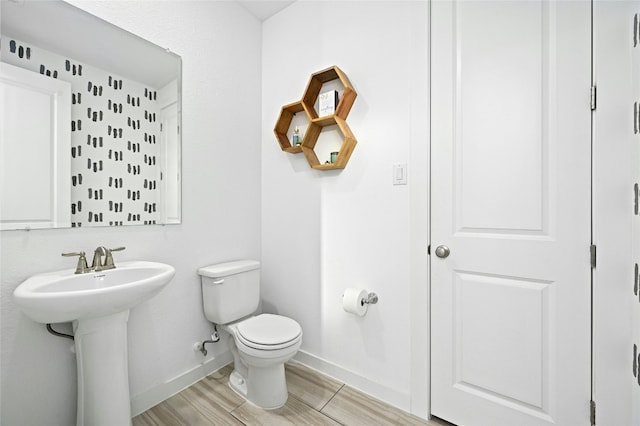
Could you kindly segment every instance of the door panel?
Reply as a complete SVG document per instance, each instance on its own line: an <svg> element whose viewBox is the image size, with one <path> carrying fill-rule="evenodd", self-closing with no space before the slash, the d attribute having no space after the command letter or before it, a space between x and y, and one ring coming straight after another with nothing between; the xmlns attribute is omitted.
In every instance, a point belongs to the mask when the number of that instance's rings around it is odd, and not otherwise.
<svg viewBox="0 0 640 426"><path fill-rule="evenodd" d="M537 2L467 2L455 7L456 76L454 97L456 112L455 132L456 144L456 192L458 196L457 229L524 231L541 230L543 218L543 184L546 177L540 166L546 152L541 93L548 92L544 69L548 67L548 58L544 55L545 35L540 31L542 8ZM518 102L525 98L529 102Z"/></svg>
<svg viewBox="0 0 640 426"><path fill-rule="evenodd" d="M548 371L542 371L546 356L545 351L549 346L549 326L546 322L551 287L550 283L530 281L520 279L479 274L456 272L454 280L454 304L456 330L455 352L457 356L455 370L455 380L457 384L490 396L503 396L515 401L520 401L538 409L544 409L543 398L546 393L543 387ZM523 352L522 348L534 348Z"/></svg>
<svg viewBox="0 0 640 426"><path fill-rule="evenodd" d="M431 256L432 326L432 414L454 423L492 425L588 424L590 391L590 214L591 114L589 103L591 56L591 21L590 2L504 1L449 1L432 3L431 117L432 129L432 246L447 245L452 253L446 258Z"/></svg>

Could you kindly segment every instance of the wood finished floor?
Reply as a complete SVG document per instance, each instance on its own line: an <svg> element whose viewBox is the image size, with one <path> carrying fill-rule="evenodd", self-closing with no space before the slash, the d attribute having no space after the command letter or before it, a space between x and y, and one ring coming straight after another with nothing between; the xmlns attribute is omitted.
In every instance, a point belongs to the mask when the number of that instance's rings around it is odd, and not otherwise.
<svg viewBox="0 0 640 426"><path fill-rule="evenodd" d="M218 425L246 426L315 425L335 425L354 426L389 425L444 426L446 422L425 421L371 397L305 366L295 362L286 364L286 373L289 395L288 401L282 408L274 410L262 410L248 403L228 387L228 378L233 368L229 365L214 373L174 396L139 415L133 418L133 426Z"/></svg>

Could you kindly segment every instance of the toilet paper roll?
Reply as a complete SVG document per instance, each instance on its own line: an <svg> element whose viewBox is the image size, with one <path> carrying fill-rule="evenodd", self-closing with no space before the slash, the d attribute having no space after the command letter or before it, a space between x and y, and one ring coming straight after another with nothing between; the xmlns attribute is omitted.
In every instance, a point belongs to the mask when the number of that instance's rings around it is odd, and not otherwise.
<svg viewBox="0 0 640 426"><path fill-rule="evenodd" d="M351 288L347 288L343 295L343 308L346 312L354 314L359 316L363 316L367 313L368 304L364 303L368 296L368 292L363 289Z"/></svg>

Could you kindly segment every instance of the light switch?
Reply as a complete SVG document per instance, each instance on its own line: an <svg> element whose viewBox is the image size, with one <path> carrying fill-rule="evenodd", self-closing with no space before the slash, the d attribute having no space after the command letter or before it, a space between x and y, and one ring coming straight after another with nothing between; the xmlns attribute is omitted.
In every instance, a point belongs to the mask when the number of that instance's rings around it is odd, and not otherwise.
<svg viewBox="0 0 640 426"><path fill-rule="evenodd" d="M407 164L394 164L393 167L393 185L407 185Z"/></svg>

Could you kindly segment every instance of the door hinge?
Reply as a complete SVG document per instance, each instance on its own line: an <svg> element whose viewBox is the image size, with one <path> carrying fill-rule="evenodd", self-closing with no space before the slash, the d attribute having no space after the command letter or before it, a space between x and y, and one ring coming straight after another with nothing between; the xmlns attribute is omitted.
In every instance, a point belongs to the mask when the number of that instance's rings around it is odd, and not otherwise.
<svg viewBox="0 0 640 426"><path fill-rule="evenodd" d="M595 110L596 110L596 99L597 101L596 92L596 86L592 86L590 90L590 106L592 111Z"/></svg>
<svg viewBox="0 0 640 426"><path fill-rule="evenodd" d="M596 268L597 256L597 249L596 245L592 244L591 246L590 244L590 263L592 268Z"/></svg>
<svg viewBox="0 0 640 426"><path fill-rule="evenodd" d="M596 406L595 401L591 400L590 403L590 422L591 426L595 426L596 424Z"/></svg>

